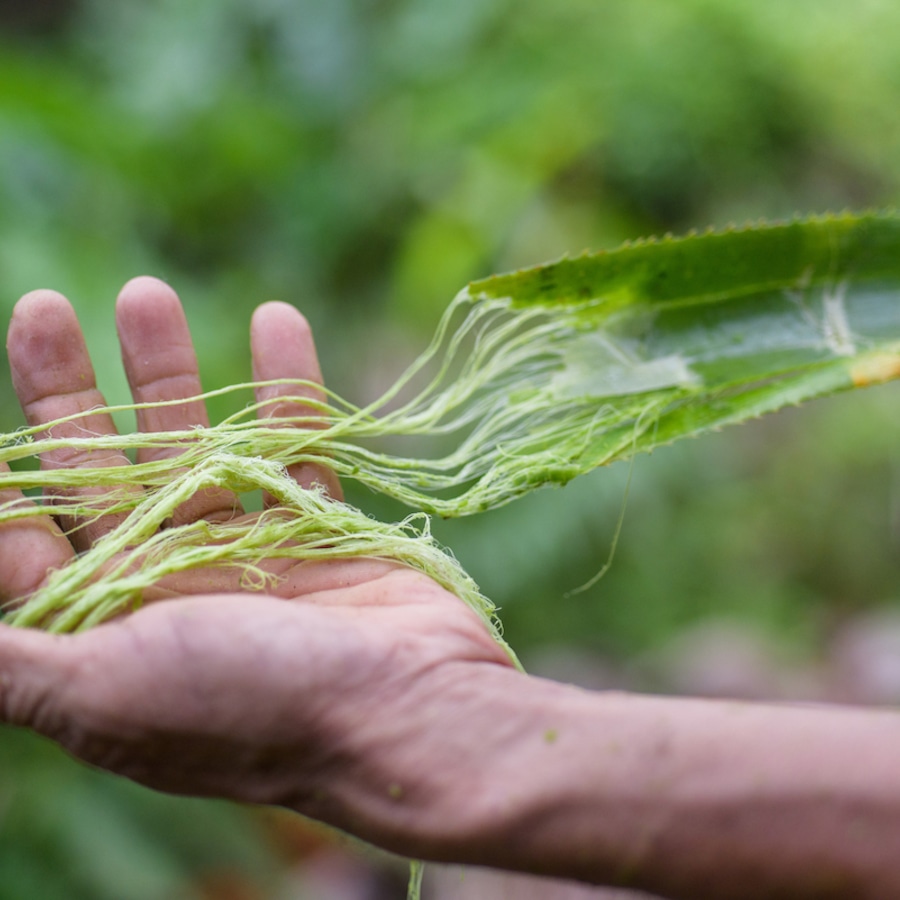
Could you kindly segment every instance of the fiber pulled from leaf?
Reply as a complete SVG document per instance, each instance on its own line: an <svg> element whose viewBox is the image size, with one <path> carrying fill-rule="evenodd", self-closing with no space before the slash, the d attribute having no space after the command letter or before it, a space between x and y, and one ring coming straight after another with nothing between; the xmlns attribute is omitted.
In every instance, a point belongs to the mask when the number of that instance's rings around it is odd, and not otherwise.
<svg viewBox="0 0 900 900"><path fill-rule="evenodd" d="M81 522L115 511L126 515L121 525L50 577L7 621L65 631L88 627L138 604L153 585L175 572L223 566L241 571L246 587L263 590L273 583L264 560L366 556L396 559L431 576L469 603L499 635L491 606L460 567L429 535L427 514L462 516L494 508L545 484L561 484L599 465L791 404L900 373L900 220L888 215L830 218L636 245L475 282L451 304L426 351L381 399L361 409L328 392L326 401L310 401L307 382L265 382L296 386L296 398L309 413L273 423L257 420L258 402L213 427L173 432L53 439L52 424L0 436L0 463L12 463L64 446L87 451L176 448L179 457L126 466L0 472L0 488L42 489L43 506L12 501L0 507L0 523L47 512ZM377 523L357 510L292 483L286 467L303 462L318 463L412 507L418 513L398 524ZM239 493L263 488L281 504L251 520L166 527L176 509L197 491L220 486ZM78 486L108 489L93 499L71 494ZM250 391L250 383L214 392Z"/></svg>

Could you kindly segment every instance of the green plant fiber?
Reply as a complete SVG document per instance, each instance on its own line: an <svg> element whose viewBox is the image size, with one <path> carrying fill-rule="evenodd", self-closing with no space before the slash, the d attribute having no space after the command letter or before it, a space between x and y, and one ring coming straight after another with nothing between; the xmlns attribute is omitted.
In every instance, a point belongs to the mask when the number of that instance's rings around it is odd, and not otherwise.
<svg viewBox="0 0 900 900"><path fill-rule="evenodd" d="M598 466L807 399L896 377L900 372L900 218L892 214L842 215L630 244L472 283L449 306L429 347L385 395L362 409L328 392L326 401L310 402L305 382L294 383L307 413L276 428L256 418L257 403L213 427L177 432L53 439L52 424L0 436L0 462L14 465L0 474L0 488L44 493L38 504L17 496L0 506L0 524L52 512L82 520L116 511L128 513L121 525L49 577L39 590L5 617L10 624L67 632L86 628L141 604L143 592L165 575L212 565L238 567L248 589L264 590L272 579L259 568L265 558L388 557L422 570L453 591L478 612L502 641L491 604L453 558L429 535L429 515L462 516L489 510L546 484L561 484ZM401 523L382 523L315 490L300 489L287 475L287 466L304 461L328 465L339 475L402 501L415 511ZM241 492L263 488L281 502L251 523L167 525L174 510L195 492L213 485ZM178 447L178 467L169 460L116 467L23 470L16 464L63 444L88 450ZM72 496L67 489L91 486L109 491L95 497ZM250 393L253 384L223 390Z"/></svg>

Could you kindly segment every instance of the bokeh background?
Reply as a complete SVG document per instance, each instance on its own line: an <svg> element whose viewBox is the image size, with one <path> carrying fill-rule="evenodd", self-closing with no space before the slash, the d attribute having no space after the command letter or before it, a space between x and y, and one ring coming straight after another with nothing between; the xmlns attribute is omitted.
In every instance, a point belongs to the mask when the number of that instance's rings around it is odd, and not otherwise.
<svg viewBox="0 0 900 900"><path fill-rule="evenodd" d="M373 397L423 347L444 305L469 279L644 235L819 211L892 206L900 193L900 5L886 0L460 0L1 0L0 5L0 311L7 318L18 295L39 286L60 289L76 304L109 402L128 400L111 318L115 294L128 277L146 272L168 280L185 300L207 389L249 378L246 331L253 306L274 297L295 303L312 320L329 384L355 402ZM507 636L532 670L593 686L734 696L900 703L900 472L897 452L900 394L887 386L825 401L641 458L636 463L614 565L594 588L574 594L607 561L623 502L629 466L616 466L470 521L435 524L439 535L501 607ZM0 729L0 899L133 900L367 899L402 896L403 865L325 834L287 814L160 796L82 768L31 735ZM9 432L22 421L5 370L0 375L0 426ZM460 893L459 878L430 886L435 897ZM376 514L397 515L369 496L351 498Z"/></svg>

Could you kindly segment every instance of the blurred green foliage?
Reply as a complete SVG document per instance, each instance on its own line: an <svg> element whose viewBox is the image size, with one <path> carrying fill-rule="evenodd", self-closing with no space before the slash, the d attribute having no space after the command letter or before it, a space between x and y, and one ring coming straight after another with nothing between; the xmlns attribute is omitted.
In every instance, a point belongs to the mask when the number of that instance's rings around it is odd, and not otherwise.
<svg viewBox="0 0 900 900"><path fill-rule="evenodd" d="M223 802L179 801L110 778L60 758L57 749L24 733L3 729L0 742L0 897L4 900L132 900L191 900L202 895L191 890L191 882L204 872L243 872L263 886L273 886L279 862L261 827L246 816L242 810Z"/></svg>
<svg viewBox="0 0 900 900"><path fill-rule="evenodd" d="M900 195L899 6L886 0L680 0L455 0L159 0L58 2L0 5L0 308L7 317L19 294L44 285L65 292L75 302L110 403L128 399L112 323L112 302L123 281L140 272L164 277L181 292L194 330L206 386L216 387L249 375L246 329L253 306L275 297L298 304L312 319L331 386L358 402L372 397L421 347L445 303L471 278L642 235L836 208L892 205ZM637 460L618 557L607 578L583 594L565 595L595 574L607 557L628 473L620 466L469 522L438 523L439 533L503 609L508 638L525 653L544 642L575 642L622 658L654 647L676 628L718 612L759 622L801 652L814 654L839 619L867 605L895 601L898 593L896 439L897 391L889 387L828 402ZM155 798L72 768L42 744L5 731L0 742L0 897L174 897L229 844L232 811ZM230 856L249 873L262 865L252 826ZM7 431L21 419L5 372L0 375L0 420ZM171 822L194 835L177 847ZM112 837L85 846L83 829ZM398 513L355 495L377 514Z"/></svg>

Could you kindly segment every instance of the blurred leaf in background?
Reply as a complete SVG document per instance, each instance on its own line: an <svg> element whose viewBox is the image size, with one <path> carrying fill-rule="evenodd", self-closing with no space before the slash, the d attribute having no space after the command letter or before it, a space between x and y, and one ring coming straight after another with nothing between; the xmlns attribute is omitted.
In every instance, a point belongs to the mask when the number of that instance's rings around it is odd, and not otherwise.
<svg viewBox="0 0 900 900"><path fill-rule="evenodd" d="M40 4L0 1L0 304L6 319L21 292L53 286L75 302L110 403L127 399L112 322L112 299L126 279L143 272L167 279L184 297L208 389L248 377L247 323L254 305L275 297L293 302L311 317L330 385L356 402L370 399L420 350L448 300L472 278L643 235L821 210L896 204L900 190L899 54L900 7L885 0L841 4L832 0L610 0L457 0L159 0L56 0ZM836 634L863 611L897 606L897 389L889 386L813 406L637 460L617 558L608 576L584 594L568 594L598 571L608 555L628 472L619 466L471 521L437 524L439 534L503 610L508 637L528 662L552 646L603 655L619 672L662 651L682 630L722 616L768 635L789 659L824 661ZM4 731L0 737L0 897L197 897L196 877L227 855L264 897L287 865L261 835L256 818L222 806L162 799L76 768L41 743ZM5 369L0 375L0 418L6 431L21 422ZM362 495L351 498L377 515L399 512ZM86 850L84 829L112 836Z"/></svg>

